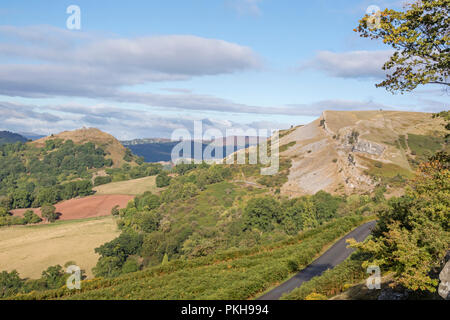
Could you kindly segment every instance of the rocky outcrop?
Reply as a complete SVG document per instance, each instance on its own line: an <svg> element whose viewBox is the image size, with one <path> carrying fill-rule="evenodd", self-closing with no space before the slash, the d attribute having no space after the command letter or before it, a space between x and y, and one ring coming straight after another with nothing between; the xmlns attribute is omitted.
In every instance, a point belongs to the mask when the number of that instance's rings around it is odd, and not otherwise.
<svg viewBox="0 0 450 320"><path fill-rule="evenodd" d="M353 152L360 152L369 154L379 156L384 152L385 148L385 147L379 144L369 141L361 139L359 139L359 140L353 147Z"/></svg>
<svg viewBox="0 0 450 320"><path fill-rule="evenodd" d="M407 291L402 291L400 292L395 290L391 288L385 288L387 289L383 289L378 297L378 300L407 300L409 295Z"/></svg>
<svg viewBox="0 0 450 320"><path fill-rule="evenodd" d="M438 290L439 295L444 299L449 300L450 300L450 261L448 261L445 265L439 276L440 282Z"/></svg>

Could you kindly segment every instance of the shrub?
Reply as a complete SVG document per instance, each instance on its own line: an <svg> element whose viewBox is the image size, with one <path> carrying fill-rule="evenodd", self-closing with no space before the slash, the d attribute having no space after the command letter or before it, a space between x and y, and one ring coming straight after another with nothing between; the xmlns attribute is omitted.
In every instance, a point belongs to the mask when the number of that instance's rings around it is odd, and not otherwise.
<svg viewBox="0 0 450 320"><path fill-rule="evenodd" d="M56 209L54 206L50 205L46 205L41 208L42 216L43 217L49 222L53 223L54 222L59 218L59 214L57 212L56 214Z"/></svg>
<svg viewBox="0 0 450 320"><path fill-rule="evenodd" d="M158 188L162 188L168 186L170 183L171 179L166 172L161 172L161 173L157 175L156 180L156 185Z"/></svg>
<svg viewBox="0 0 450 320"><path fill-rule="evenodd" d="M280 204L276 200L271 197L264 197L262 198L254 198L249 201L244 211L244 230L256 228L262 231L270 231L274 229L274 224L279 222L280 208Z"/></svg>
<svg viewBox="0 0 450 320"><path fill-rule="evenodd" d="M42 222L42 219L36 214L31 210L27 210L24 215L24 220L26 224L34 224Z"/></svg>
<svg viewBox="0 0 450 320"><path fill-rule="evenodd" d="M97 186L107 184L111 182L112 182L112 178L109 176L97 176L94 181L94 186Z"/></svg>

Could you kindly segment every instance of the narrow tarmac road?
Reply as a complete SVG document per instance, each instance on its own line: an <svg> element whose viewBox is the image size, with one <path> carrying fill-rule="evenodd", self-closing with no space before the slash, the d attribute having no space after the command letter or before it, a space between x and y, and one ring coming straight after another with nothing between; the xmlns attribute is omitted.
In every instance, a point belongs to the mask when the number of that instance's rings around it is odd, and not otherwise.
<svg viewBox="0 0 450 320"><path fill-rule="evenodd" d="M279 300L283 294L288 293L299 287L305 282L310 280L314 277L320 275L327 270L333 268L350 256L354 249L347 248L346 240L352 238L359 242L364 240L369 236L376 224L376 221L371 221L357 228L348 234L343 238L337 242L321 256L304 269L294 276L269 292L258 298L257 300Z"/></svg>

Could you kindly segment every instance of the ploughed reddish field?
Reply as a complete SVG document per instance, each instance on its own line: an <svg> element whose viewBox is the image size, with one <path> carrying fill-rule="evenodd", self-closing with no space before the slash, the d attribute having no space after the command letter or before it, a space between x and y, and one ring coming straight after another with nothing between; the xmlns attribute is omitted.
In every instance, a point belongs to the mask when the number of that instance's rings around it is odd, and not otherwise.
<svg viewBox="0 0 450 320"><path fill-rule="evenodd" d="M61 202L55 205L56 212L61 214L58 220L71 220L88 218L106 216L110 215L112 208L117 205L121 208L125 208L130 200L131 200L135 197L131 195L96 195L83 198L77 198ZM28 209L17 209L11 211L13 215L18 215L22 216ZM40 216L41 216L41 212L40 207L36 209L30 209Z"/></svg>

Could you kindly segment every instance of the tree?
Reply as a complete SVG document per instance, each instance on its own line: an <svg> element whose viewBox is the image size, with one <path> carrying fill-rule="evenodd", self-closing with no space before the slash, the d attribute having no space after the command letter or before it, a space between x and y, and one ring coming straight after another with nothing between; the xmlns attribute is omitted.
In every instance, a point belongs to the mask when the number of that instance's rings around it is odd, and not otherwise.
<svg viewBox="0 0 450 320"><path fill-rule="evenodd" d="M450 39L449 35L450 29L450 0L417 0L416 2L406 5L404 12L386 9L375 17L366 15L355 30L362 37L374 39L382 39L384 43L393 47L396 51L382 69L388 71L387 79L375 86L384 87L393 93L400 91L401 93L414 90L419 85L430 84L439 84L450 87L449 79L450 61ZM379 23L374 23L375 19L379 19Z"/></svg>
<svg viewBox="0 0 450 320"><path fill-rule="evenodd" d="M161 173L157 175L156 180L156 185L158 188L162 188L168 186L170 183L171 178L170 178L166 172L161 172Z"/></svg>
<svg viewBox="0 0 450 320"><path fill-rule="evenodd" d="M122 272L122 267L123 263L120 258L113 256L104 256L106 257L101 257L98 261L96 265L92 270L95 276L98 277L104 277L108 278L115 277L119 276Z"/></svg>
<svg viewBox="0 0 450 320"><path fill-rule="evenodd" d="M62 287L65 283L68 276L66 274L63 269L61 265L57 265L55 266L51 266L44 271L43 270L41 279L46 283L46 287L49 289L57 289Z"/></svg>
<svg viewBox="0 0 450 320"><path fill-rule="evenodd" d="M130 273L135 272L140 270L140 267L138 263L135 258L129 257L123 265L122 268L122 274Z"/></svg>
<svg viewBox="0 0 450 320"><path fill-rule="evenodd" d="M343 201L340 197L336 197L324 191L320 191L315 194L312 198L319 222L327 221L336 216L337 211Z"/></svg>
<svg viewBox="0 0 450 320"><path fill-rule="evenodd" d="M59 215L60 214L56 213L56 209L54 206L50 205L44 205L41 209L42 217L43 217L48 220L47 221L52 223L56 221L59 217Z"/></svg>
<svg viewBox="0 0 450 320"><path fill-rule="evenodd" d="M118 205L114 206L111 210L111 214L114 216L118 216L120 213L120 207L121 206Z"/></svg>
<svg viewBox="0 0 450 320"><path fill-rule="evenodd" d="M280 215L280 204L276 200L271 197L264 197L260 198L254 198L249 201L244 211L244 230L255 228L265 232L270 231L274 229L274 224L278 222Z"/></svg>
<svg viewBox="0 0 450 320"><path fill-rule="evenodd" d="M382 208L378 214L378 224L373 233L374 237L362 243L351 242L352 246L371 254L371 258L364 263L364 267L375 265L394 271L395 282L409 289L435 291L439 281L431 276L432 271L440 265L450 245L450 233L449 229L450 215L450 185L449 156L441 153L436 157L432 158L430 162L421 164L417 176L413 181L403 197L390 199L388 206Z"/></svg>
<svg viewBox="0 0 450 320"><path fill-rule="evenodd" d="M11 216L10 212L5 208L1 207L0 208L0 217L7 217Z"/></svg>
<svg viewBox="0 0 450 320"><path fill-rule="evenodd" d="M319 224L317 217L317 213L314 204L310 198L307 198L303 203L303 207L304 206L303 210L301 213L301 217L303 225L302 228L304 230L311 229L317 227Z"/></svg>
<svg viewBox="0 0 450 320"><path fill-rule="evenodd" d="M27 224L34 224L39 223L43 220L31 210L27 210L24 215L24 222Z"/></svg>
<svg viewBox="0 0 450 320"><path fill-rule="evenodd" d="M5 298L16 294L19 293L22 288L24 284L24 280L21 279L17 271L15 270L9 273L5 271L1 272L0 275L0 298Z"/></svg>
<svg viewBox="0 0 450 320"><path fill-rule="evenodd" d="M94 181L94 186L98 186L112 182L112 178L109 176L97 176Z"/></svg>

